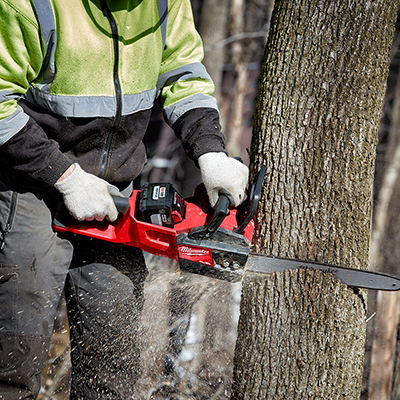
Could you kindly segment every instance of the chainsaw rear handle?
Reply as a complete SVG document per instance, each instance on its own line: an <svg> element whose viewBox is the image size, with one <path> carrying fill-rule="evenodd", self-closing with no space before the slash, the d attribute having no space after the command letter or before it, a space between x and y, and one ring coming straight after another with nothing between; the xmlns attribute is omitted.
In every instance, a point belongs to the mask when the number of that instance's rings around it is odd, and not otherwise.
<svg viewBox="0 0 400 400"><path fill-rule="evenodd" d="M128 211L129 207L129 197L113 196L112 197L112 198L117 209L119 213L125 214Z"/></svg>
<svg viewBox="0 0 400 400"><path fill-rule="evenodd" d="M66 229L68 225L68 221L70 217L70 215L64 203L65 202L60 201L60 202L57 206L55 211L55 215L53 220L53 224L57 227L62 229ZM128 211L129 207L129 197L113 196L112 197L113 200L118 212L124 214Z"/></svg>

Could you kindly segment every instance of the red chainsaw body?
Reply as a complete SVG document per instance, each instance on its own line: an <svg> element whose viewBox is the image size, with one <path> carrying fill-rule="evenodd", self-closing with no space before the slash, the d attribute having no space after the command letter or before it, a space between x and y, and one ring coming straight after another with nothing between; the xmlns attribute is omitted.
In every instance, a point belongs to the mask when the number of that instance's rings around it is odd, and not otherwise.
<svg viewBox="0 0 400 400"><path fill-rule="evenodd" d="M177 260L182 257L187 259L206 264L212 263L208 249L196 246L185 245L178 249L176 238L180 234L190 232L193 228L206 225L213 215L213 210L204 196L196 194L189 198L185 198L186 209L184 219L177 217L173 228L153 224L141 220L140 213L137 206L141 191L134 190L129 200L129 209L125 214L121 214L115 222L103 221L80 221L70 218L68 226L54 228L60 232L70 232L115 243L120 243L139 248L148 253ZM220 227L232 231L239 227L237 210L233 209L228 213ZM250 242L254 229L254 224L252 220L244 230L243 234Z"/></svg>

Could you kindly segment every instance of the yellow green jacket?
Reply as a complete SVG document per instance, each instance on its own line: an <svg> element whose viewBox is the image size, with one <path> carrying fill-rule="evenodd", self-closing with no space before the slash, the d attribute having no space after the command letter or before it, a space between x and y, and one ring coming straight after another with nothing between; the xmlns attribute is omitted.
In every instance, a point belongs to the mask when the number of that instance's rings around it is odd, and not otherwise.
<svg viewBox="0 0 400 400"><path fill-rule="evenodd" d="M138 174L146 161L143 139L154 102L163 108L165 119L181 139L188 155L195 160L204 152L224 150L224 138L220 131L216 101L212 96L214 86L202 63L203 53L202 42L195 28L189 0L0 0L0 153L6 166L45 184L52 185L72 162L79 162L84 169L115 183L127 182Z"/></svg>

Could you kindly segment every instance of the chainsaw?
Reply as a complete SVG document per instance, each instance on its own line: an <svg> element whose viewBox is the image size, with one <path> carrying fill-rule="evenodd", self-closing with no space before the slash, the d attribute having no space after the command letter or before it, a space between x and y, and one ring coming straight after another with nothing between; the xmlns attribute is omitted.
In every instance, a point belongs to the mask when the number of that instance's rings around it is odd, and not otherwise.
<svg viewBox="0 0 400 400"><path fill-rule="evenodd" d="M130 197L113 197L114 201L119 212L119 216L116 221L77 221L69 215L64 206L64 213L58 211L52 224L56 232L69 232L115 243L119 243L139 248L148 253L177 260L181 271L234 282L240 281L245 271L268 274L294 269L305 269L310 268L330 273L350 287L392 291L400 289L400 279L386 274L375 272L316 262L274 257L251 252L251 241L254 229L254 217L257 211L266 167L262 166L256 176L245 201L237 208L229 209L229 198L221 193L214 209L210 206L204 184L197 185L192 197L183 198L171 183L145 183L140 190L133 190Z"/></svg>

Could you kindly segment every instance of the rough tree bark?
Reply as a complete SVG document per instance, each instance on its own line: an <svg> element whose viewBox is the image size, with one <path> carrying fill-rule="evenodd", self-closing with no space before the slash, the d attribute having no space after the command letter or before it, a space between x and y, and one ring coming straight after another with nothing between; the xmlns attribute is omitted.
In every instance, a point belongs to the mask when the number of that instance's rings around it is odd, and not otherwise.
<svg viewBox="0 0 400 400"><path fill-rule="evenodd" d="M368 264L372 183L377 133L385 90L390 51L399 0L300 0L296 1L276 0L264 60L256 106L251 154L253 172L264 162L268 167L253 241L253 251L285 257L322 261L357 268L366 268ZM300 270L264 276L247 273L244 281L236 350L232 399L330 399L358 399L360 395L365 338L366 300L365 292L349 288L328 274Z"/></svg>

